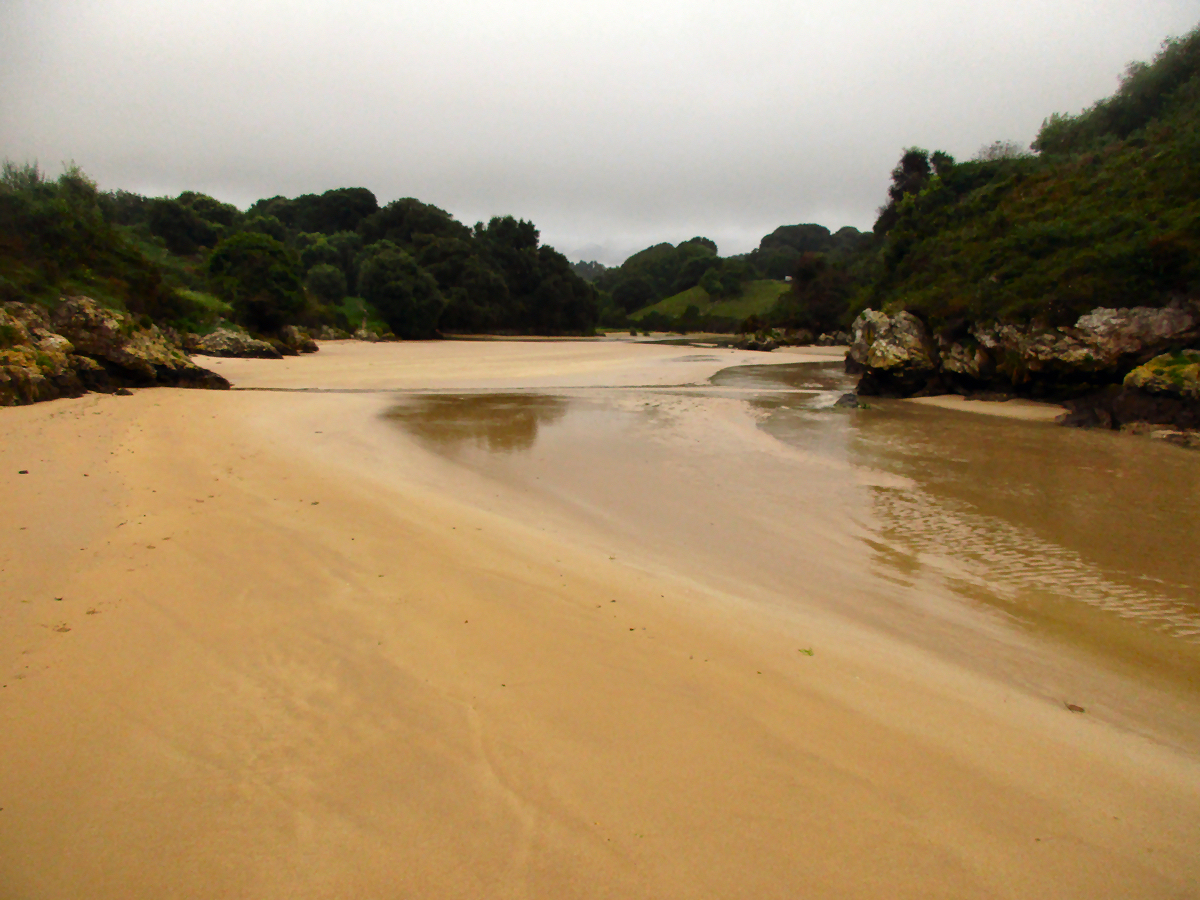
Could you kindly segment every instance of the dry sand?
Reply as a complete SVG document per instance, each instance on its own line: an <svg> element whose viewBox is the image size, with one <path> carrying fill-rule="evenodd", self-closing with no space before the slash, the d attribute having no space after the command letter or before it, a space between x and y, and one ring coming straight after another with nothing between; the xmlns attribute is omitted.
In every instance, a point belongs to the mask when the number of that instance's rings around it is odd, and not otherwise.
<svg viewBox="0 0 1200 900"><path fill-rule="evenodd" d="M0 622L0 898L687 897L1195 897L1200 890L1200 772L1194 752L1167 748L1051 704L823 611L821 584L806 586L809 608L785 617L680 573L630 564L514 516L429 490L432 461L378 418L388 399L373 393L204 392L161 389L0 410ZM350 389L386 385L440 388L688 382L756 354L598 343L331 345L303 360L214 362L240 385Z"/></svg>

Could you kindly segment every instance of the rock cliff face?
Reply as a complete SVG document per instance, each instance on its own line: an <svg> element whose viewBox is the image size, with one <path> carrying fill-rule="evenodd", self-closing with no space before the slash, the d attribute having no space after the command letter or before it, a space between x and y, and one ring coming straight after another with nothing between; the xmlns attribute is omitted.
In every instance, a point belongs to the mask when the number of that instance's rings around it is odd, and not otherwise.
<svg viewBox="0 0 1200 900"><path fill-rule="evenodd" d="M867 309L853 323L853 341L847 357L847 370L862 374L858 393L899 397L939 393L996 393L1068 400L1074 409L1066 424L1119 426L1136 421L1200 427L1199 351L1189 349L1200 346L1200 308L1193 302L1162 308L1096 309L1078 319L1074 326L1054 327L1032 324L978 323L950 334L931 335L925 324L907 311L891 315Z"/></svg>
<svg viewBox="0 0 1200 900"><path fill-rule="evenodd" d="M89 390L110 392L120 388L159 385L221 389L230 387L225 378L195 365L171 338L155 326L141 328L129 317L105 308L88 297L65 298L52 315L34 304L8 303L0 311L0 405L14 405L80 395Z"/></svg>
<svg viewBox="0 0 1200 900"><path fill-rule="evenodd" d="M863 374L858 389L859 394L890 396L910 396L927 391L938 370L939 353L924 324L911 313L901 312L893 316L867 309L853 322L851 346L847 356L847 371Z"/></svg>

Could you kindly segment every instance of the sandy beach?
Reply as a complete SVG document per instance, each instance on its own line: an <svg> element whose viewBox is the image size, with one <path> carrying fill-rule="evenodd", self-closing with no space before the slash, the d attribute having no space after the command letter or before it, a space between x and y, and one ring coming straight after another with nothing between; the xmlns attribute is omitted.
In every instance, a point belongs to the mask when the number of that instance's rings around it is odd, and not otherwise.
<svg viewBox="0 0 1200 900"><path fill-rule="evenodd" d="M0 898L652 897L657 898L1182 898L1200 895L1200 746L1196 689L1150 686L979 613L950 608L949 595L868 565L865 527L843 495L904 490L903 478L778 445L731 383L717 391L707 379L728 367L838 360L833 347L757 353L604 340L592 342L325 343L317 355L279 360L206 359L241 391L152 389L0 410L0 757ZM436 452L430 401L391 392L532 394L553 389L605 428L626 408L655 422L641 471L585 456L587 433L555 460L493 452L499 472L471 462L484 434ZM717 459L803 467L813 505L790 503L786 528L769 500L686 500L684 486L711 469L693 446ZM719 514L734 522L727 539L704 542ZM761 563L737 538L757 527Z"/></svg>

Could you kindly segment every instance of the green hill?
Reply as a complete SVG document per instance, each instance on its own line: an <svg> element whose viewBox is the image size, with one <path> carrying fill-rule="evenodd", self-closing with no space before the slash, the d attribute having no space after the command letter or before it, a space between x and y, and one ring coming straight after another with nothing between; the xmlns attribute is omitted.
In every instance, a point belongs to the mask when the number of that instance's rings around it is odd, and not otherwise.
<svg viewBox="0 0 1200 900"><path fill-rule="evenodd" d="M1094 307L1163 306L1174 297L1200 292L1200 28L1183 38L1167 42L1152 64L1131 64L1117 93L1076 116L1054 115L1044 123L1031 155L1000 144L971 161L957 164L947 155L910 148L892 174L891 199L877 223L870 278L854 306L911 311L938 327L974 320L1044 321L1066 325Z"/></svg>
<svg viewBox="0 0 1200 900"><path fill-rule="evenodd" d="M700 316L713 316L741 320L753 314L761 316L770 311L782 295L788 292L790 286L783 281L767 280L753 280L745 283L741 295L713 300L707 292L698 285L636 311L630 315L630 320L639 320L653 312L672 317L680 317L689 306L697 306Z"/></svg>

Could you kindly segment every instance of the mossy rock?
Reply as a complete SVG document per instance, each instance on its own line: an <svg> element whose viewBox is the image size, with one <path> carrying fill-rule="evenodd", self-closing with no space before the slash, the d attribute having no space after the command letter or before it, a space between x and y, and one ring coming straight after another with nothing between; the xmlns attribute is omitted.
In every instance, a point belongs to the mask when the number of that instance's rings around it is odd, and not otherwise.
<svg viewBox="0 0 1200 900"><path fill-rule="evenodd" d="M1138 389L1153 394L1163 394L1200 401L1200 350L1183 350L1178 352L1162 354L1130 372L1124 380L1125 386Z"/></svg>

